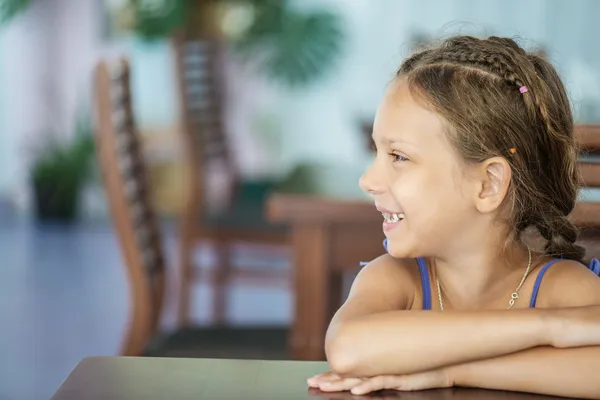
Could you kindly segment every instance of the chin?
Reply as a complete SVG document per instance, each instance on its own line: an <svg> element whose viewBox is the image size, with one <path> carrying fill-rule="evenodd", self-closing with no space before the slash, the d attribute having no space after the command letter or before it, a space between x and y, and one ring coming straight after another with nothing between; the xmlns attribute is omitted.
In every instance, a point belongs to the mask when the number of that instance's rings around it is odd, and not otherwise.
<svg viewBox="0 0 600 400"><path fill-rule="evenodd" d="M386 238L387 246L387 251L392 257L397 258L415 258L420 256L413 245L412 247L409 242L405 239L395 239L391 237Z"/></svg>

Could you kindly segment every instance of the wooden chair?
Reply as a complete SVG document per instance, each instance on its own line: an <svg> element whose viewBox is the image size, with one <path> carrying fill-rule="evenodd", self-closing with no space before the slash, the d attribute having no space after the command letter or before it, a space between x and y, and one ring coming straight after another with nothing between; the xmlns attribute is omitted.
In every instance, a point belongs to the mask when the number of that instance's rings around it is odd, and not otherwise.
<svg viewBox="0 0 600 400"><path fill-rule="evenodd" d="M174 38L184 148L189 180L187 186L190 190L181 218L180 251L180 266L181 284L178 317L180 327L189 324L191 288L198 281L210 282L213 290L213 320L218 324L224 323L227 306L227 287L232 278L241 277L261 285L289 283L289 271L279 271L267 268L255 268L251 270L235 269L231 266L232 244L242 242L253 245L274 245L285 250L289 241L287 227L270 223L265 216L265 205L268 195L279 187L279 182L266 180L245 181L241 179L232 157L222 115L224 101L223 78L221 72L223 68L222 56L224 47L217 38L192 39L181 33ZM206 180L209 168L219 165L229 178L229 194L223 202L227 204L216 212L211 212L206 195L210 190ZM210 242L217 248L217 267L211 271L195 264L193 258L195 247L200 242Z"/></svg>
<svg viewBox="0 0 600 400"><path fill-rule="evenodd" d="M120 354L126 356L138 356L142 355L165 356L286 359L287 355L287 329L276 327L230 329L216 328L191 328L164 334L160 330L166 281L166 267L159 224L150 200L146 168L142 148L131 105L130 72L129 62L124 58L110 67L106 62L100 62L95 70L94 85L96 124L95 134L97 154L114 227L126 269L131 301L129 321Z"/></svg>

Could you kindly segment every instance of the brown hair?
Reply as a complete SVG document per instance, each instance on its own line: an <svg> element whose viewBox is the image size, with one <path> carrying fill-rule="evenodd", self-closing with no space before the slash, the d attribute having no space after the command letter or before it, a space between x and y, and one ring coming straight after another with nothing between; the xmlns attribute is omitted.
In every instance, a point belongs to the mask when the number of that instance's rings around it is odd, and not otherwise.
<svg viewBox="0 0 600 400"><path fill-rule="evenodd" d="M398 71L397 76L406 78L412 92L446 120L449 126L449 139L465 161L475 163L497 156L506 157L512 169L512 178L507 199L510 203L509 225L514 228L512 239L520 238L525 229L535 227L546 241L545 252L549 256L581 260L586 251L575 243L578 237L578 230L567 217L575 206L579 185L576 164L578 154L573 134L573 117L565 88L553 66L539 55L525 51L513 39L497 37L482 39L469 36L457 36L446 39L439 46L421 50L405 60ZM528 89L523 94L519 89L524 86Z"/></svg>

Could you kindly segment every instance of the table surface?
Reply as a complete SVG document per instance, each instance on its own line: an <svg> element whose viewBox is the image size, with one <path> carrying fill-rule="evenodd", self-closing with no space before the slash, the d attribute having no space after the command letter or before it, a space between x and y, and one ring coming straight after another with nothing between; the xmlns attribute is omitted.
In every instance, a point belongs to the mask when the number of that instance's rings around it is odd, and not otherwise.
<svg viewBox="0 0 600 400"><path fill-rule="evenodd" d="M327 363L321 362L238 360L120 357L90 357L81 361L63 383L51 400L76 400L109 399L113 400L158 399L170 399L174 400L197 399L356 399L347 392L337 393L323 393L316 390L309 390L306 384L306 379L315 374L327 370ZM487 400L541 400L558 398L518 393L455 388L451 389L403 393L391 391L365 396L360 398L424 400L442 399Z"/></svg>

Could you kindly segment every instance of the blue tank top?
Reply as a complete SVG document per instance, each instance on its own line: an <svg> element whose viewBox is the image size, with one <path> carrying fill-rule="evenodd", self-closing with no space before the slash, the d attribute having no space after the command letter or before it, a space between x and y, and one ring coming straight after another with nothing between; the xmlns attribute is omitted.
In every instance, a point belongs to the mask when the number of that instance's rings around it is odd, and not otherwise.
<svg viewBox="0 0 600 400"><path fill-rule="evenodd" d="M432 298L429 273L426 262L424 258L417 258L416 260L418 264L420 273L423 297L423 310L432 310ZM529 307L534 308L536 304L538 294L543 277L547 270L554 264L563 259L554 259L545 264L540 271L535 281ZM600 276L600 261L593 257L588 267L591 271ZM383 244L387 252L387 239L385 239ZM363 266L365 263L361 263Z"/></svg>

